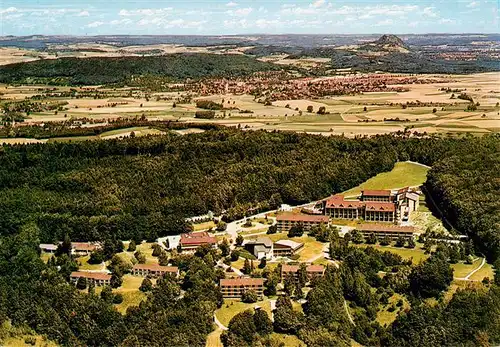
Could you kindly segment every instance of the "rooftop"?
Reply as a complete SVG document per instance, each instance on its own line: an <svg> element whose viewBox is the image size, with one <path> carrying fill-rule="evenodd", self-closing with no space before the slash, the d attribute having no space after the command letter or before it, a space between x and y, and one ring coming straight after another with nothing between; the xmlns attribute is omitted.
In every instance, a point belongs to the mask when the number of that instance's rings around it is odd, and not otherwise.
<svg viewBox="0 0 500 347"><path fill-rule="evenodd" d="M366 208L366 210L373 211L395 211L395 205L394 203L386 202L365 202Z"/></svg>
<svg viewBox="0 0 500 347"><path fill-rule="evenodd" d="M309 265L306 267L306 271L309 272L324 272L325 268L323 265ZM299 270L300 266L298 265L291 265L283 264L282 267L282 272L296 272Z"/></svg>
<svg viewBox="0 0 500 347"><path fill-rule="evenodd" d="M273 244L273 243L271 239L267 237L259 237L259 238L251 240L247 240L244 245L263 245L267 248L271 248Z"/></svg>
<svg viewBox="0 0 500 347"><path fill-rule="evenodd" d="M39 247L40 249L45 250L51 250L55 251L56 250L58 246L53 244L40 244Z"/></svg>
<svg viewBox="0 0 500 347"><path fill-rule="evenodd" d="M331 197L326 201L326 208L359 208L364 206L364 202L363 202L356 200L345 200L344 196L342 195L335 195Z"/></svg>
<svg viewBox="0 0 500 347"><path fill-rule="evenodd" d="M178 267L172 266L163 266L155 264L137 264L133 266L133 269L147 270L154 271L158 271L173 272L177 273L178 269Z"/></svg>
<svg viewBox="0 0 500 347"><path fill-rule="evenodd" d="M299 248L303 246L304 245L303 243L299 243L291 240L279 240L274 243L275 247L276 245L283 246L290 248L294 250Z"/></svg>
<svg viewBox="0 0 500 347"><path fill-rule="evenodd" d="M362 195L367 196L391 196L391 191L389 190L362 190Z"/></svg>
<svg viewBox="0 0 500 347"><path fill-rule="evenodd" d="M93 251L97 249L97 245L92 243L86 242L72 242L71 245L73 249L79 251L79 250L84 251Z"/></svg>
<svg viewBox="0 0 500 347"><path fill-rule="evenodd" d="M213 244L217 243L217 239L215 237L211 236L206 232L197 232L193 233L186 233L181 235L181 238L180 243L183 245L187 245L208 244Z"/></svg>
<svg viewBox="0 0 500 347"><path fill-rule="evenodd" d="M415 228L410 226L401 226L390 224L377 224L365 223L358 226L357 229L361 231L367 231L365 232L373 231L392 232L409 233L413 233L415 232Z"/></svg>
<svg viewBox="0 0 500 347"><path fill-rule="evenodd" d="M79 278L81 277L89 279L100 280L109 280L111 279L111 275L101 272L89 272L75 271L77 272L72 272L70 277L75 278Z"/></svg>
<svg viewBox="0 0 500 347"><path fill-rule="evenodd" d="M220 286L247 286L251 285L258 286L263 285L265 279L261 278L234 278L232 279L221 279L220 282Z"/></svg>
<svg viewBox="0 0 500 347"><path fill-rule="evenodd" d="M322 222L326 223L330 220L328 216L320 215L295 214L293 213L281 213L283 214L278 214L276 218L278 222L279 221L285 221L306 222L315 222L319 223Z"/></svg>

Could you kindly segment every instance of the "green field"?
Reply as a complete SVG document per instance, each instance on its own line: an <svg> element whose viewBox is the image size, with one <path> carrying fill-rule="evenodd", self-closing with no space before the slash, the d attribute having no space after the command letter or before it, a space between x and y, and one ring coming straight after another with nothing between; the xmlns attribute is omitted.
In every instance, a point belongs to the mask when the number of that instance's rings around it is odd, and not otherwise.
<svg viewBox="0 0 500 347"><path fill-rule="evenodd" d="M389 246L382 246L378 244L376 245L359 244L359 245L354 244L354 246L364 248L371 246L380 251L389 251L396 254L400 255L404 259L412 259L413 263L419 263L429 257L429 255L425 254L422 248L420 248L421 244L417 244L417 247L412 249L408 248L401 248Z"/></svg>
<svg viewBox="0 0 500 347"><path fill-rule="evenodd" d="M215 314L218 319L223 325L227 327L230 321L235 315L248 309L252 309L258 306L265 310L271 318L271 308L270 301L267 299L250 304L244 303L239 300L225 299L223 304L221 308L216 310Z"/></svg>
<svg viewBox="0 0 500 347"><path fill-rule="evenodd" d="M128 307L135 306L139 306L140 302L146 299L146 294L138 290L142 283L143 279L142 277L133 276L128 274L123 276L123 282L122 286L114 290L114 292L122 294L123 298L123 302L115 306L120 313L124 314Z"/></svg>
<svg viewBox="0 0 500 347"><path fill-rule="evenodd" d="M423 166L408 162L397 162L392 171L379 174L371 178L360 185L342 193L347 196L356 196L360 194L362 189L391 189L400 188L408 186L420 186L425 182L427 173L429 169Z"/></svg>

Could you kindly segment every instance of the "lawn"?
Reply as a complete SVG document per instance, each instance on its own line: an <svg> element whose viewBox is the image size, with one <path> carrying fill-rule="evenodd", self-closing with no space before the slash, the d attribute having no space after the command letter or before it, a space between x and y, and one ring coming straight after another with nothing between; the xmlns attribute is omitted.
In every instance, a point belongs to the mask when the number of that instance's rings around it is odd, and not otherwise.
<svg viewBox="0 0 500 347"><path fill-rule="evenodd" d="M205 347L223 347L222 343L220 339L220 334L221 336L222 331L221 329L217 329L215 330L207 336L207 339Z"/></svg>
<svg viewBox="0 0 500 347"><path fill-rule="evenodd" d="M392 171L381 173L371 178L360 185L349 190L343 193L347 196L356 196L360 194L362 189L393 189L408 186L420 186L425 182L427 173L429 169L420 165L407 162L397 162Z"/></svg>
<svg viewBox="0 0 500 347"><path fill-rule="evenodd" d="M42 261L45 263L47 263L49 259L54 255L51 253L42 252L40 258L41 256Z"/></svg>
<svg viewBox="0 0 500 347"><path fill-rule="evenodd" d="M210 222L205 222L201 223L193 224L193 230L196 231L203 231L211 229L214 229L216 226L214 222L212 221L208 221Z"/></svg>
<svg viewBox="0 0 500 347"><path fill-rule="evenodd" d="M454 264L451 265L454 271L454 278L463 278L465 277L471 272L480 266L482 259L478 259L471 264L460 263ZM478 271L479 272L482 270Z"/></svg>
<svg viewBox="0 0 500 347"><path fill-rule="evenodd" d="M399 311L409 308L409 304L407 300L401 294L395 293L389 300L389 304L382 308L377 312L377 316L376 321L383 326L387 326L391 324L397 317ZM403 299L403 307L397 307L396 305L396 310L392 312L389 312L388 309L390 307L394 304L395 305L401 299Z"/></svg>
<svg viewBox="0 0 500 347"><path fill-rule="evenodd" d="M138 290L141 284L142 284L143 278L128 274L123 276L123 282L122 286L114 290L114 292L122 294L123 298L123 302L115 306L120 313L124 314L129 306L137 306L142 301L146 299L146 294Z"/></svg>
<svg viewBox="0 0 500 347"><path fill-rule="evenodd" d="M372 246L376 249L380 251L389 251L400 255L404 259L412 259L413 263L417 264L429 257L429 255L425 254L422 248L420 248L420 244L416 244L418 246L412 249L406 248L401 248L389 246L373 245L362 244L356 245L353 246L361 247L363 248L368 246Z"/></svg>
<svg viewBox="0 0 500 347"><path fill-rule="evenodd" d="M472 275L469 279L475 281L481 281L486 277L488 277L491 281L494 277L494 270L492 265L487 263L485 263L482 268Z"/></svg>
<svg viewBox="0 0 500 347"><path fill-rule="evenodd" d="M267 299L250 304L241 302L240 300L225 299L223 304L221 308L215 311L215 315L222 324L227 327L232 317L236 316L235 315L248 309L252 309L258 305L268 313L269 317L271 317L271 310L270 301Z"/></svg>
<svg viewBox="0 0 500 347"><path fill-rule="evenodd" d="M89 264L88 262L90 258L90 256L83 256L85 257L80 257L76 259L79 264L79 269L84 270L102 270L102 264Z"/></svg>
<svg viewBox="0 0 500 347"><path fill-rule="evenodd" d="M51 341L40 335L23 335L25 336L13 337L9 337L4 340L2 346L15 347L35 346L36 347L48 347L59 346L55 342ZM28 339L34 339L35 344L27 343Z"/></svg>
<svg viewBox="0 0 500 347"><path fill-rule="evenodd" d="M270 336L273 341L277 341L277 344L272 344L277 346L281 344L281 343L286 347L306 347L305 343L300 340L297 336L293 335L289 335L283 334L274 333Z"/></svg>
<svg viewBox="0 0 500 347"><path fill-rule="evenodd" d="M250 230L246 230L238 233L238 234L243 236L244 237L248 235L250 235L258 233L266 233L268 229L268 227L266 227L262 228L254 229Z"/></svg>

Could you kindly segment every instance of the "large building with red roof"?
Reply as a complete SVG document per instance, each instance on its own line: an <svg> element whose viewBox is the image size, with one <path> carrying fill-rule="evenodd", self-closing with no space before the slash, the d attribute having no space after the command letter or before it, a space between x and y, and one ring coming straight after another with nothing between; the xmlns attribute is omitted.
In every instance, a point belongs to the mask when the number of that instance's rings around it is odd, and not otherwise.
<svg viewBox="0 0 500 347"><path fill-rule="evenodd" d="M312 280L315 278L324 276L325 268L323 265L311 265L306 265L306 271L308 280ZM300 267L299 265L291 265L283 264L281 267L281 278L283 282L287 276L292 276L296 279L298 279L298 275Z"/></svg>
<svg viewBox="0 0 500 347"><path fill-rule="evenodd" d="M233 278L231 279L220 279L220 288L223 298L241 298L242 294L246 291L251 290L255 291L259 297L263 297L264 285L264 278Z"/></svg>
<svg viewBox="0 0 500 347"><path fill-rule="evenodd" d="M282 213L277 215L276 219L277 223L277 232L287 232L295 225L302 225L307 232L311 227L322 224L322 223L328 225L329 223L329 217L324 215L313 215L298 213Z"/></svg>
<svg viewBox="0 0 500 347"><path fill-rule="evenodd" d="M212 236L207 232L194 232L190 233L181 234L181 238L179 243L182 251L194 251L199 247L205 245L209 245L213 247L217 246L217 241L216 237Z"/></svg>
<svg viewBox="0 0 500 347"><path fill-rule="evenodd" d="M172 266L163 266L156 264L135 264L132 269L132 274L136 276L147 277L145 276L156 277L160 277L168 273L174 276L178 276L179 271L178 267Z"/></svg>
<svg viewBox="0 0 500 347"><path fill-rule="evenodd" d="M368 237L371 234L375 234L378 238L388 237L391 239L397 239L400 237L407 239L413 238L416 231L415 227L409 226L402 226L387 224L365 223L357 226L357 230L359 230L364 237Z"/></svg>
<svg viewBox="0 0 500 347"><path fill-rule="evenodd" d="M71 282L75 284L80 278L84 278L88 281L86 283L93 282L95 286L99 286L110 285L111 277L112 276L108 274L103 272L90 272L76 271L71 273L70 278Z"/></svg>

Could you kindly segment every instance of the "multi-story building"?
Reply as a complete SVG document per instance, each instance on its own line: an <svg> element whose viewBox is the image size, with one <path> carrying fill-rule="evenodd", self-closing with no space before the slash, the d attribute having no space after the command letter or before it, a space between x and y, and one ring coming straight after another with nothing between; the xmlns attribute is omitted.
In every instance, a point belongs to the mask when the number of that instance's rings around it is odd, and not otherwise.
<svg viewBox="0 0 500 347"><path fill-rule="evenodd" d="M396 204L389 202L366 202L365 207L364 220L368 221L385 222L394 222L396 219Z"/></svg>
<svg viewBox="0 0 500 347"><path fill-rule="evenodd" d="M329 224L329 220L328 216L320 215L312 215L296 213L282 213L277 215L276 219L277 221L277 232L287 232L295 225L301 224L304 228L307 232L312 226L319 225L322 223L327 225Z"/></svg>
<svg viewBox="0 0 500 347"><path fill-rule="evenodd" d="M87 282L88 283L93 282L95 286L99 286L110 285L111 275L108 274L103 272L91 272L75 271L77 272L72 272L70 276L70 279L72 283L76 284L79 278L86 278Z"/></svg>
<svg viewBox="0 0 500 347"><path fill-rule="evenodd" d="M292 276L296 279L298 278L298 274L300 267L299 265L291 265L283 264L281 267L281 278L283 282L288 276ZM315 278L323 276L325 271L325 267L321 265L307 265L306 270L307 275L309 282Z"/></svg>
<svg viewBox="0 0 500 347"><path fill-rule="evenodd" d="M274 241L273 250L273 256L276 257L290 257L294 255L304 247L304 243L300 243L290 240L279 240L275 242Z"/></svg>
<svg viewBox="0 0 500 347"><path fill-rule="evenodd" d="M384 202L389 202L393 201L393 195L391 191L392 190L363 190L361 196L361 201Z"/></svg>
<svg viewBox="0 0 500 347"><path fill-rule="evenodd" d="M241 298L242 294L246 291L251 290L255 291L259 297L263 297L264 285L264 278L235 278L231 279L220 279L220 288L223 298Z"/></svg>
<svg viewBox="0 0 500 347"><path fill-rule="evenodd" d="M91 254L91 253L100 248L100 245L96 243L84 242L72 242L71 244L72 250L72 254L79 256L83 256Z"/></svg>
<svg viewBox="0 0 500 347"><path fill-rule="evenodd" d="M368 237L369 235L374 234L379 238L388 237L392 239L396 239L402 237L406 239L410 239L414 237L415 233L415 228L410 226L402 226L387 224L383 224L365 223L357 226L357 230L359 230L364 237Z"/></svg>
<svg viewBox="0 0 500 347"><path fill-rule="evenodd" d="M194 251L199 247L205 245L209 245L213 247L217 246L217 241L216 237L210 235L206 232L193 232L189 233L181 234L181 238L179 242L182 251Z"/></svg>
<svg viewBox="0 0 500 347"><path fill-rule="evenodd" d="M364 217L364 211L365 205L363 202L352 200L345 200L343 195L335 195L327 199L324 203L324 213L332 218L337 219L356 219Z"/></svg>
<svg viewBox="0 0 500 347"><path fill-rule="evenodd" d="M154 264L135 264L132 269L132 274L136 276L140 276L144 277L148 276L153 277L160 277L168 273L177 277L179 272L178 267L170 266L162 266Z"/></svg>

